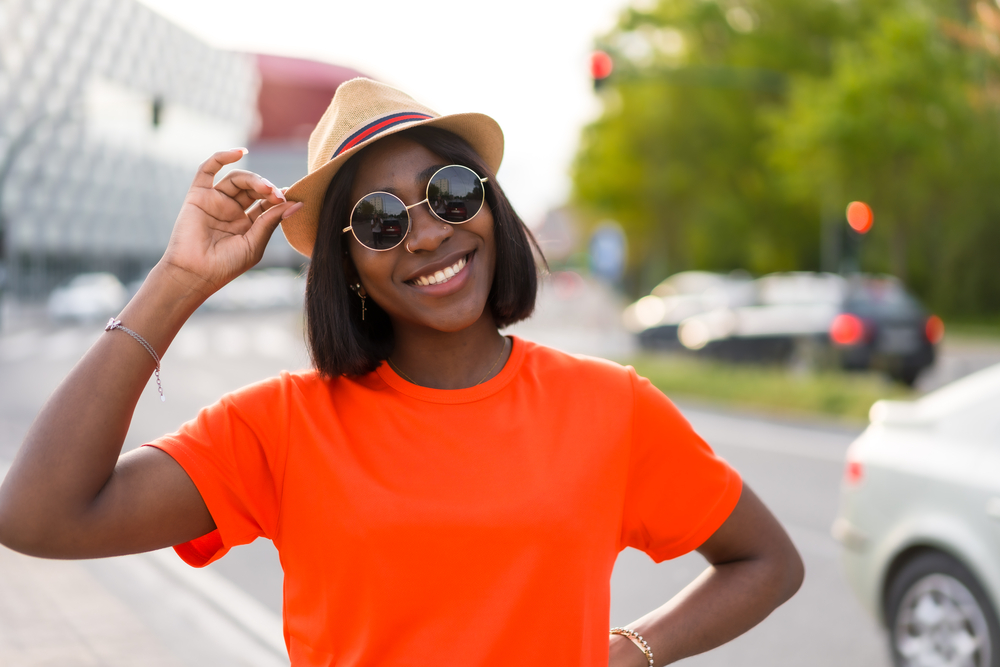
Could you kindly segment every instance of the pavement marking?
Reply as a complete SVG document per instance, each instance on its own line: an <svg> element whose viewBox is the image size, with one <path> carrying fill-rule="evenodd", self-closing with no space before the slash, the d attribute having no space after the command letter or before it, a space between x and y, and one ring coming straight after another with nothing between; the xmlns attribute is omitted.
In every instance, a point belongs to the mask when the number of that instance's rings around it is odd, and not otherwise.
<svg viewBox="0 0 1000 667"><path fill-rule="evenodd" d="M185 563L169 548L144 554L149 561L207 602L249 634L260 644L279 657L287 659L287 651L284 640L282 619L227 579L211 570L191 567Z"/></svg>
<svg viewBox="0 0 1000 667"><path fill-rule="evenodd" d="M179 332L170 349L171 357L186 359L200 359L208 357L238 358L255 357L274 359L307 360L308 355L303 337L287 326L265 321L246 326L238 323L215 322L211 323L189 323ZM63 361L78 358L104 333L102 328L73 326L48 330L28 330L0 337L0 363L13 363L39 358L49 361Z"/></svg>
<svg viewBox="0 0 1000 667"><path fill-rule="evenodd" d="M122 594L139 613L148 627L170 645L177 644L178 653L190 655L192 651L215 664L231 667L288 667L289 661L284 649L278 654L271 645L220 609L199 590L187 585L165 570L151 552L95 561L88 566L93 569L113 572L113 576L126 582L131 592ZM108 593L116 594L112 585Z"/></svg>

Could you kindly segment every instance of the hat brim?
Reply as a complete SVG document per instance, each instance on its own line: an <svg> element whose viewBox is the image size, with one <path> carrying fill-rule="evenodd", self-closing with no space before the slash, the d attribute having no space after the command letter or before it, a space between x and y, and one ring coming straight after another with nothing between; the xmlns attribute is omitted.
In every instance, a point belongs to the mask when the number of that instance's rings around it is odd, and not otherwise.
<svg viewBox="0 0 1000 667"><path fill-rule="evenodd" d="M437 117L398 125L345 151L321 167L299 180L286 191L286 198L290 201L303 202L303 207L281 222L283 232L290 245L297 251L307 257L312 256L325 194L331 181L342 165L353 155L367 146L390 135L419 126L432 126L449 131L465 139L495 174L503 158L504 140L500 126L491 117L477 113L463 113Z"/></svg>

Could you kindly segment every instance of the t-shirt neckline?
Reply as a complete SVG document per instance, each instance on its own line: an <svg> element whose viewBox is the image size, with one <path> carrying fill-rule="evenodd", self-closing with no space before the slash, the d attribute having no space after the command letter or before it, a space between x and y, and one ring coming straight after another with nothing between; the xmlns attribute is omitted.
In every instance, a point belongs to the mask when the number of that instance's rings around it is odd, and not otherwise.
<svg viewBox="0 0 1000 667"><path fill-rule="evenodd" d="M509 358L498 374L484 383L466 388L449 390L424 387L407 381L394 371L384 360L376 370L380 377L387 385L405 395L425 401L437 403L456 404L477 401L499 392L515 377L523 361L525 350L525 344L520 338L510 335L512 346Z"/></svg>

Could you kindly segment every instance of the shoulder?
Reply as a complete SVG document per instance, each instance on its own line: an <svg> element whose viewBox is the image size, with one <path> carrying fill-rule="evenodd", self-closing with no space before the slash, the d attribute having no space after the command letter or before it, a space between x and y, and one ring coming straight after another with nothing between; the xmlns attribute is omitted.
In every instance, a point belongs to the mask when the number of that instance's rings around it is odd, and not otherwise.
<svg viewBox="0 0 1000 667"><path fill-rule="evenodd" d="M333 378L324 376L314 369L308 369L293 372L283 371L279 375L250 384L225 395L216 403L215 408L235 409L251 419L255 416L274 416L277 412L286 414L302 411L308 411L320 405L328 405L336 402L338 394L351 391L371 380L367 376L356 378L339 377Z"/></svg>
<svg viewBox="0 0 1000 667"><path fill-rule="evenodd" d="M308 395L324 389L328 384L328 380L324 379L318 372L312 369L308 369L294 372L282 371L279 375L252 383L223 396L222 401L243 404L252 404L264 401L269 402L283 395L295 394Z"/></svg>
<svg viewBox="0 0 1000 667"><path fill-rule="evenodd" d="M599 387L605 391L624 391L631 394L636 377L635 371L631 368L606 359L568 353L529 341L518 340L526 348L523 369L542 380L555 382L566 388L576 386L589 389Z"/></svg>

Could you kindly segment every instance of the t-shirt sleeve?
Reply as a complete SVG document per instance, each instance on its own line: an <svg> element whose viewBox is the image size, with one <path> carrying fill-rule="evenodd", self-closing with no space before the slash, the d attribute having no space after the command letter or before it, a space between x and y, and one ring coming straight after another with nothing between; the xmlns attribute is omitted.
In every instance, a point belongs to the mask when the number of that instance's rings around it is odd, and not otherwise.
<svg viewBox="0 0 1000 667"><path fill-rule="evenodd" d="M738 502L742 489L742 482L738 473L714 452L694 430L672 402L649 382L630 370L634 392L633 428L622 524L621 547L630 546L644 551L657 562L677 557L698 548L724 523Z"/></svg>
<svg viewBox="0 0 1000 667"><path fill-rule="evenodd" d="M287 418L274 407L281 403L281 379L276 379L248 387L224 397L217 403L201 410L195 419L183 425L178 431L147 444L165 452L177 461L194 482L217 526L216 530L194 540L174 547L179 556L190 565L201 567L221 558L231 547L251 542L259 536L272 537L277 525L280 475L284 448L282 421Z"/></svg>

